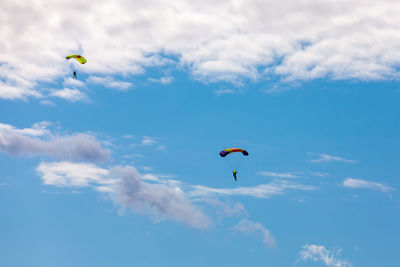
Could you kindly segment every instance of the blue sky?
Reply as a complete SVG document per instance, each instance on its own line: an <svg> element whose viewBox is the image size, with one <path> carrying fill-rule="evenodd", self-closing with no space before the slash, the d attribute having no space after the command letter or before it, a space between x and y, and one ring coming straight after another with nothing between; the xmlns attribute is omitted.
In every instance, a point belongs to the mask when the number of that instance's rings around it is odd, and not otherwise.
<svg viewBox="0 0 400 267"><path fill-rule="evenodd" d="M268 1L229 1L194 3L176 1L173 5L166 2L121 1L90 3L75 6L74 1L39 3L5 1L0 4L0 13L4 20L0 29L0 168L0 265L9 266L333 266L395 266L399 264L400 210L398 152L400 148L398 67L400 62L398 51L400 35L396 13L400 6L390 1L360 5L356 1L294 2L292 7ZM250 156L232 155L222 159L217 153L226 147L240 147L249 151ZM89 60L85 66L65 61L65 54L80 53ZM232 168L238 168L238 182L232 178ZM22 28L23 34L14 35L22 24L31 26ZM78 80L72 79L72 70L78 71Z"/></svg>

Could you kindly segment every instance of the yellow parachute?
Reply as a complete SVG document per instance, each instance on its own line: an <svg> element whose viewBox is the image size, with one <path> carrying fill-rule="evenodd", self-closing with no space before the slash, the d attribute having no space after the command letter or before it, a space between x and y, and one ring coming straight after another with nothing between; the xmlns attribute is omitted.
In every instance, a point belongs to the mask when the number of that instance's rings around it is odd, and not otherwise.
<svg viewBox="0 0 400 267"><path fill-rule="evenodd" d="M84 64L88 61L83 57L80 55L70 55L65 57L67 58L65 59L69 59L68 60L72 58L75 58L79 63Z"/></svg>

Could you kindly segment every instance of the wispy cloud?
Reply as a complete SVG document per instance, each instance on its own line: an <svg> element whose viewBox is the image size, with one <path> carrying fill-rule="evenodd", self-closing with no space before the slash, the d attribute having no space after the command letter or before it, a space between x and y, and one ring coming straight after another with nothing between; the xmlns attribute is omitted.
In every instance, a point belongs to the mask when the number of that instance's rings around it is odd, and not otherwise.
<svg viewBox="0 0 400 267"><path fill-rule="evenodd" d="M370 189L380 191L386 193L395 190L395 189L385 185L381 183L370 181L363 180L361 179L348 178L343 182L343 186L351 188L359 188Z"/></svg>
<svg viewBox="0 0 400 267"><path fill-rule="evenodd" d="M47 122L41 122L30 128L19 129L11 125L0 123L0 151L2 151L15 156L37 156L41 155L50 156L58 159L76 161L82 160L91 161L108 161L110 152L108 150L103 148L98 140L92 135L81 133L70 135L61 136L52 134L47 128L48 124Z"/></svg>
<svg viewBox="0 0 400 267"><path fill-rule="evenodd" d="M163 145L160 145L159 147L158 145L156 149L160 151L166 151L167 149L167 147Z"/></svg>
<svg viewBox="0 0 400 267"><path fill-rule="evenodd" d="M77 79L71 78L65 78L63 82L63 86L68 87L81 87L85 85L85 83Z"/></svg>
<svg viewBox="0 0 400 267"><path fill-rule="evenodd" d="M297 183L286 181L277 181L266 184L262 184L254 186L245 187L225 188L215 188L198 185L191 186L192 189L189 192L189 196L194 197L200 197L223 196L245 196L259 198L269 198L273 196L280 195L284 195L287 190L305 190L307 191L312 190L316 190L317 188L313 186L304 185Z"/></svg>
<svg viewBox="0 0 400 267"><path fill-rule="evenodd" d="M235 225L233 229L240 232L247 234L256 234L260 235L263 239L263 243L267 246L271 248L275 248L276 246L276 242L274 238L268 229L265 228L262 224L258 222L254 222L246 219L242 219L237 225Z"/></svg>
<svg viewBox="0 0 400 267"><path fill-rule="evenodd" d="M127 91L131 89L133 85L133 84L129 82L119 81L110 76L104 77L90 76L87 81L89 83L100 84L106 87L114 89L121 91Z"/></svg>
<svg viewBox="0 0 400 267"><path fill-rule="evenodd" d="M113 179L108 179L104 178L110 173L107 169L100 168L93 164L85 163L59 162L51 163L42 162L37 168L36 170L39 176L41 176L44 184L49 185L64 187L86 187L92 185L106 185L115 184L117 180Z"/></svg>
<svg viewBox="0 0 400 267"><path fill-rule="evenodd" d="M44 184L60 187L72 187L76 188L85 187L90 187L94 190L107 195L117 204L123 207L129 208L136 212L146 214L158 220L166 219L166 218L187 224L195 228L206 229L212 225L211 219L198 207L194 205L177 183L166 181L162 181L159 177L153 176L151 180L149 176L143 177L134 167L126 166L115 166L107 169L99 167L93 164L62 162L49 163L43 162L36 169L37 173L42 179Z"/></svg>
<svg viewBox="0 0 400 267"><path fill-rule="evenodd" d="M87 101L88 99L87 95L78 89L74 88L75 89L65 88L64 89L58 90L52 90L50 94L50 96L51 96L64 99L68 101L74 102L81 101Z"/></svg>
<svg viewBox="0 0 400 267"><path fill-rule="evenodd" d="M316 261L322 262L325 266L332 267L351 267L354 265L353 264L346 260L342 260L338 258L340 256L338 255L340 251L336 253L330 251L323 246L321 245L313 245L315 244L309 245L307 244L302 246L302 250L299 253L299 260L304 261L312 260L313 261L318 262Z"/></svg>
<svg viewBox="0 0 400 267"><path fill-rule="evenodd" d="M321 177L325 177L331 175L329 173L325 172L314 172L312 173L314 176Z"/></svg>
<svg viewBox="0 0 400 267"><path fill-rule="evenodd" d="M131 209L135 212L146 214L158 220L169 219L184 223L196 228L205 229L210 227L214 222L194 203L201 203L201 205L211 207L215 210L217 215L225 217L246 213L243 205L239 203L233 205L219 200L214 197L233 196L245 196L259 198L266 198L278 195L284 195L290 190L315 190L315 187L303 185L297 183L282 181L250 187L224 188L220 189L188 184L176 180L170 175L157 175L149 173L142 175L132 166L117 166L106 168L102 168L96 165L88 163L60 162L49 163L43 162L35 169L45 185L60 187L88 187L100 193L107 194L118 205ZM250 225L243 222L237 227L243 230Z"/></svg>
<svg viewBox="0 0 400 267"><path fill-rule="evenodd" d="M152 145L157 143L157 139L156 137L144 136L142 140L142 144L148 146Z"/></svg>
<svg viewBox="0 0 400 267"><path fill-rule="evenodd" d="M319 157L315 159L310 159L307 161L315 163L324 162L339 162L352 163L356 163L356 161L355 160L347 159L342 157L319 153L308 153L309 155L313 155Z"/></svg>
<svg viewBox="0 0 400 267"><path fill-rule="evenodd" d="M393 1L366 0L365 6L355 0L343 1L296 1L288 5L280 1L232 0L222 0L217 3L219 12L215 12L215 4L210 2L201 3L176 0L174 6L166 1L147 2L142 0L131 2L116 0L112 4L103 6L91 1L79 3L80 9L75 8L75 0L64 2L43 0L40 6L29 0L19 4L12 0L2 0L0 6L0 18L8 30L2 32L2 45L0 49L0 99L25 99L42 96L38 87L64 76L69 70L64 58L68 53L81 51L89 62L83 66L75 65L79 72L98 77L102 76L144 74L146 68L168 64L173 53L180 68L190 72L191 76L206 82L225 81L236 83L246 79L258 80L275 75L289 81L323 78L375 80L398 79L399 75L397 54L399 43L397 36L397 27L400 23L397 12L390 12L399 8ZM97 80L105 85L121 90L126 90L132 85L125 82ZM86 17L84 24L76 22ZM53 17L48 15L48 9L52 10ZM112 12L113 16L103 16L108 12ZM30 25L29 29L23 29L22 25ZM64 25L70 25L67 32ZM15 33L22 30L22 34Z"/></svg>
<svg viewBox="0 0 400 267"><path fill-rule="evenodd" d="M183 190L178 187L165 184L152 184L144 182L140 177L140 174L132 167L115 167L112 170L116 177L120 177L121 181L117 186L114 198L117 203L123 206L129 207L134 211L146 213L158 217L164 217L185 223L193 227L203 229L209 228L211 224L211 220L197 207L193 205L187 197Z"/></svg>
<svg viewBox="0 0 400 267"><path fill-rule="evenodd" d="M217 96L219 96L228 94L232 94L236 93L236 91L232 89L217 89L219 90L214 90L213 93Z"/></svg>
<svg viewBox="0 0 400 267"><path fill-rule="evenodd" d="M169 84L173 82L174 80L175 79L171 76L164 76L158 79L152 78L147 79L152 82L164 84Z"/></svg>
<svg viewBox="0 0 400 267"><path fill-rule="evenodd" d="M297 178L300 176L294 175L296 174L290 172L282 173L266 171L262 171L258 173L258 174L262 176L272 177L283 178Z"/></svg>
<svg viewBox="0 0 400 267"><path fill-rule="evenodd" d="M199 202L204 203L212 207L215 211L218 216L223 217L227 217L238 216L247 214L246 210L243 204L242 203L228 200L229 201L222 201L218 199L212 198L201 198L203 199L198 199Z"/></svg>

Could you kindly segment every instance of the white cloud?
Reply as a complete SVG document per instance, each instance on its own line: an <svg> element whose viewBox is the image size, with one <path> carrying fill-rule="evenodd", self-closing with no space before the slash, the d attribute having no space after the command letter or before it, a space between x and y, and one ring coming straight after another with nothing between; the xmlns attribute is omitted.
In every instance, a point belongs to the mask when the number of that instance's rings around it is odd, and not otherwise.
<svg viewBox="0 0 400 267"><path fill-rule="evenodd" d="M57 90L52 90L50 94L50 96L56 97L64 99L68 101L74 102L81 101L87 101L88 99L86 94L79 90L75 88L73 89L67 88L63 88L65 89Z"/></svg>
<svg viewBox="0 0 400 267"><path fill-rule="evenodd" d="M30 156L35 156L44 155L54 157L58 159L77 161L81 160L92 161L107 161L109 158L109 151L103 148L95 137L87 134L80 133L73 135L60 136L52 134L46 127L50 125L47 121L34 124L31 128L18 129L11 125L0 123L0 150L9 154L17 156L21 156L25 155Z"/></svg>
<svg viewBox="0 0 400 267"><path fill-rule="evenodd" d="M316 188L312 186L300 185L302 184L286 181L277 181L266 184L262 184L254 186L245 187L225 188L216 188L208 187L200 185L195 185L190 188L192 188L188 194L192 197L200 197L223 196L246 196L258 198L267 198L278 195L284 195L288 189L299 190L316 190Z"/></svg>
<svg viewBox="0 0 400 267"><path fill-rule="evenodd" d="M228 196L237 195L263 198L285 194L287 190L314 190L315 188L285 181L251 187L243 187L228 189L218 189L201 186L195 186L172 179L171 175L140 174L134 167L126 166L117 166L106 168L101 168L93 164L84 163L62 162L49 163L43 162L35 169L45 184L60 187L90 187L95 191L109 195L114 202L122 207L131 208L134 212L146 214L158 220L169 219L184 223L195 228L206 229L212 225L211 219L197 206L192 203L200 203L213 208L217 214L224 217L242 214L246 212L241 203L230 203L210 198L212 196ZM244 222L241 227L244 228Z"/></svg>
<svg viewBox="0 0 400 267"><path fill-rule="evenodd" d="M4 82L0 80L0 98L10 100L20 99L25 100L32 97L37 98L42 98L43 96L41 93L32 88L28 88L24 87L21 85L13 85L6 82Z"/></svg>
<svg viewBox="0 0 400 267"><path fill-rule="evenodd" d="M219 96L229 94L234 94L236 91L232 89L217 89L219 90L214 90L213 93L217 96Z"/></svg>
<svg viewBox="0 0 400 267"><path fill-rule="evenodd" d="M295 1L288 5L283 1L263 0L229 0L196 2L184 0L168 1L140 0L132 2L123 0L107 1L103 0L82 2L74 0L49 1L3 0L0 4L0 15L2 19L0 55L0 99L25 99L42 96L38 88L45 83L50 83L70 73L70 64L80 73L99 76L143 74L147 67L168 65L174 57L180 67L189 70L194 78L209 82L220 81L239 82L244 79L255 80L273 75L281 76L288 81L322 78L374 80L399 78L400 53L398 49L400 42L399 23L400 3L395 0L366 0L361 4L358 0ZM89 61L84 65L66 61L65 56L71 53L81 53ZM126 91L128 84L112 85Z"/></svg>
<svg viewBox="0 0 400 267"><path fill-rule="evenodd" d="M41 100L40 103L41 105L48 106L55 106L55 103L49 100Z"/></svg>
<svg viewBox="0 0 400 267"><path fill-rule="evenodd" d="M121 91L126 91L130 90L133 86L133 84L129 82L118 81L114 79L115 78L109 76L105 77L101 77L91 76L88 78L88 82L90 83L99 84L106 86L106 87L115 89Z"/></svg>
<svg viewBox="0 0 400 267"><path fill-rule="evenodd" d="M309 245L307 244L302 246L303 251L300 251L299 255L299 259L303 261L306 261L311 260L316 262L318 261L322 262L325 266L332 267L351 267L354 265L353 264L346 260L342 260L338 259L338 253L334 253L330 251L323 246L319 245Z"/></svg>
<svg viewBox="0 0 400 267"><path fill-rule="evenodd" d="M259 175L270 177L285 178L297 178L300 177L294 174L289 172L285 173L281 173L266 171L262 171L258 173L260 174Z"/></svg>
<svg viewBox="0 0 400 267"><path fill-rule="evenodd" d="M325 172L324 173L320 172L314 172L313 175L319 177L325 177L331 175L329 173Z"/></svg>
<svg viewBox="0 0 400 267"><path fill-rule="evenodd" d="M192 204L185 194L183 190L176 186L170 186L166 184L154 184L143 182L139 173L132 167L116 167L110 170L115 176L120 177L121 181L118 185L114 197L115 200L118 204L129 207L136 212L140 212L159 217L164 217L185 223L195 228L206 229L210 227L211 221L200 209Z"/></svg>
<svg viewBox="0 0 400 267"><path fill-rule="evenodd" d="M248 234L253 234L253 233L261 235L263 239L263 243L267 246L271 248L275 248L276 246L276 242L274 238L268 229L265 228L262 224L258 222L254 222L246 219L242 219L233 229L240 232Z"/></svg>
<svg viewBox="0 0 400 267"><path fill-rule="evenodd" d="M81 87L85 85L85 83L77 79L71 78L71 77L69 78L65 78L63 84L64 87Z"/></svg>
<svg viewBox="0 0 400 267"><path fill-rule="evenodd" d="M0 123L0 133L6 134L9 133L9 134L14 133L18 135L22 135L29 136L33 137L46 136L50 134L50 131L46 128L52 124L52 123L46 121L42 121L37 123L36 123L30 128L28 128L18 129L11 125Z"/></svg>
<svg viewBox="0 0 400 267"><path fill-rule="evenodd" d="M156 148L156 149L162 151L166 151L167 150L166 146L161 145Z"/></svg>
<svg viewBox="0 0 400 267"><path fill-rule="evenodd" d="M92 184L101 185L106 185L115 184L118 180L110 179L106 179L105 176L108 175L109 171L105 169L100 168L93 164L83 163L61 162L57 162L53 163L42 163L38 166L36 170L38 175L42 177L43 183L47 185L73 187L84 187L88 186Z"/></svg>
<svg viewBox="0 0 400 267"><path fill-rule="evenodd" d="M381 183L363 180L362 179L346 178L348 179L344 180L343 185L346 187L355 188L359 188L370 189L380 191L386 193L387 193L394 190L394 188L392 188Z"/></svg>
<svg viewBox="0 0 400 267"><path fill-rule="evenodd" d="M144 176L140 175L134 167L124 166L115 166L107 169L101 168L93 164L82 163L62 162L48 163L42 162L36 169L37 173L42 179L44 184L61 187L90 187L95 191L109 195L114 202L119 205L125 207L130 208L135 212L146 214L158 220L167 218L184 223L195 228L206 229L210 227L212 222L201 210L200 208L192 204L184 191L180 189L179 184L168 180L164 181L156 176L150 177L150 175Z"/></svg>
<svg viewBox="0 0 400 267"><path fill-rule="evenodd" d="M203 198L198 200L199 201L208 205L212 207L215 211L218 216L223 217L227 217L238 216L247 214L246 210L242 203L238 202L229 201L221 201L217 199L209 198Z"/></svg>
<svg viewBox="0 0 400 267"><path fill-rule="evenodd" d="M142 140L142 144L148 146L152 145L157 143L157 138L148 136L144 136Z"/></svg>
<svg viewBox="0 0 400 267"><path fill-rule="evenodd" d="M149 81L157 83L165 84L169 84L173 82L174 80L175 79L171 76L164 76L158 79L153 78L149 78Z"/></svg>
<svg viewBox="0 0 400 267"><path fill-rule="evenodd" d="M311 159L307 161L315 163L324 162L335 162L335 161L339 162L352 163L356 163L356 161L354 160L347 159L342 157L334 156L326 154L320 153L307 153L310 155L314 155L319 157L316 159Z"/></svg>

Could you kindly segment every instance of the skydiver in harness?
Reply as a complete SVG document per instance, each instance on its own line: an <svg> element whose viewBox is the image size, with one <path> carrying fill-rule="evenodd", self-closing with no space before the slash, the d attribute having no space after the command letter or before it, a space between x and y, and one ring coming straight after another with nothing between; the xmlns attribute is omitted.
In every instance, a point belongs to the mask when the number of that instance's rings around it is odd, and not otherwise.
<svg viewBox="0 0 400 267"><path fill-rule="evenodd" d="M77 75L76 71L73 71L73 75L74 79L77 79Z"/></svg>
<svg viewBox="0 0 400 267"><path fill-rule="evenodd" d="M237 170L233 170L233 175L236 182L237 180L237 175L236 177L237 173Z"/></svg>

